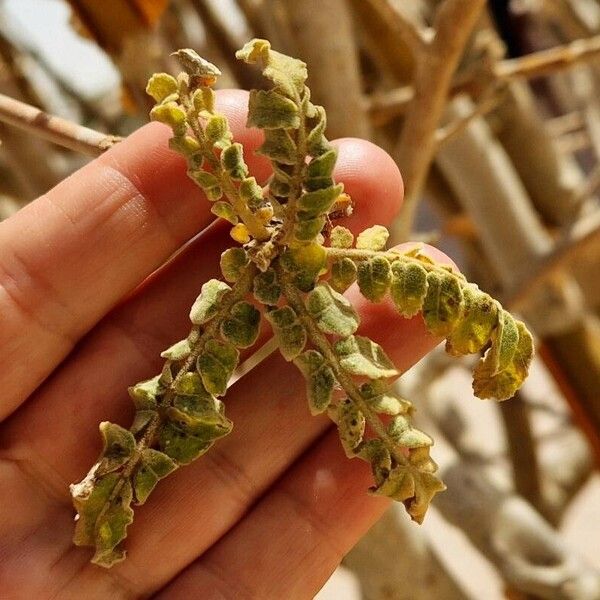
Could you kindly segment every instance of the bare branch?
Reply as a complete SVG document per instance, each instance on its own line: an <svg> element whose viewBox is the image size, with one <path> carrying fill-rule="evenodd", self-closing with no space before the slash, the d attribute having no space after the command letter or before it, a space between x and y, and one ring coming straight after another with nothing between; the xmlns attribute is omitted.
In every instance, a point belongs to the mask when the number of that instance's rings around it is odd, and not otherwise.
<svg viewBox="0 0 600 600"><path fill-rule="evenodd" d="M47 113L37 108L4 95L0 93L0 121L19 128L66 148L92 156L98 156L121 139L119 137L99 132Z"/></svg>
<svg viewBox="0 0 600 600"><path fill-rule="evenodd" d="M376 13L389 24L389 25L396 33L407 45L413 53L417 54L425 50L425 46L433 39L433 32L430 28L424 27L418 23L400 6L387 0L367 0L367 4L370 6L372 11Z"/></svg>
<svg viewBox="0 0 600 600"><path fill-rule="evenodd" d="M445 107L453 76L472 31L485 4L484 0L475 0L467 2L463 0L446 0L437 11L434 24L435 37L418 59L414 84L415 94L407 112L405 124L395 154L404 177L406 191L405 204L395 228L396 239L407 239L411 231L420 194L436 150L436 139L435 134Z"/></svg>
<svg viewBox="0 0 600 600"><path fill-rule="evenodd" d="M557 242L553 250L535 265L530 273L523 276L521 284L517 286L516 290L506 303L511 309L517 309L523 307L541 285L567 265L570 261L583 254L589 246L600 242L600 213L594 212L589 216L579 221L571 228L561 241Z"/></svg>
<svg viewBox="0 0 600 600"><path fill-rule="evenodd" d="M533 78L553 73L557 71L571 67L579 63L595 59L600 57L600 34L589 38L576 40L571 43L536 52L517 58L500 61L493 67L493 73L500 79L511 79L517 77Z"/></svg>

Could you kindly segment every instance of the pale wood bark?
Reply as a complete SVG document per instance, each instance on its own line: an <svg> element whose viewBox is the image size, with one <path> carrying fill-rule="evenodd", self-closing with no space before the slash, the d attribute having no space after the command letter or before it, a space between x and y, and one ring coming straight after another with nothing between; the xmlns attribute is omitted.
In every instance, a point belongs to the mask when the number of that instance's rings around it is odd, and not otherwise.
<svg viewBox="0 0 600 600"><path fill-rule="evenodd" d="M452 78L485 2L481 0L446 0L438 10L434 22L435 36L418 59L414 82L414 97L409 106L401 136L394 153L403 175L405 184L405 200L401 216L394 228L394 237L398 240L408 239L411 233L418 203L436 147L435 133L440 123L449 94Z"/></svg>

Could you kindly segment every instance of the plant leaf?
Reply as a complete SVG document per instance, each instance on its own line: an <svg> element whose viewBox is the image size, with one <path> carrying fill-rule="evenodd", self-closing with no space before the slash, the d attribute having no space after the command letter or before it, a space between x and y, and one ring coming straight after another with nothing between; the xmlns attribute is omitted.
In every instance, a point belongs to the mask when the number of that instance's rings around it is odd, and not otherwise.
<svg viewBox="0 0 600 600"><path fill-rule="evenodd" d="M351 457L355 456L355 451L362 442L366 425L366 420L364 415L348 397L339 403L337 407L337 424L341 442L347 455Z"/></svg>
<svg viewBox="0 0 600 600"><path fill-rule="evenodd" d="M307 341L307 334L295 311L289 306L284 306L265 313L266 318L270 322L281 353L286 361L293 361L303 350Z"/></svg>
<svg viewBox="0 0 600 600"><path fill-rule="evenodd" d="M339 335L344 337L352 334L357 330L359 323L359 318L351 303L343 296L326 283L320 282L308 295L306 301L306 306L309 313L313 318L320 330L325 333Z"/></svg>
<svg viewBox="0 0 600 600"><path fill-rule="evenodd" d="M300 125L299 109L295 102L273 90L252 90L249 97L247 127L257 127L263 129L297 129Z"/></svg>
<svg viewBox="0 0 600 600"><path fill-rule="evenodd" d="M203 324L211 319L216 315L225 296L231 289L226 283L216 279L212 279L203 284L201 289L201 293L196 300L193 305L190 312L190 319L193 324L199 325Z"/></svg>
<svg viewBox="0 0 600 600"><path fill-rule="evenodd" d="M335 343L334 348L340 359L340 364L344 370L354 375L362 375L374 379L394 377L399 374L394 365L381 347L370 339L360 336L350 336Z"/></svg>
<svg viewBox="0 0 600 600"><path fill-rule="evenodd" d="M274 269L270 268L263 273L258 273L254 280L253 285L254 296L258 301L268 305L276 305L281 295L281 286L278 281L277 275Z"/></svg>
<svg viewBox="0 0 600 600"><path fill-rule="evenodd" d="M463 296L461 287L457 279L449 273L435 272L428 272L427 277L427 291L423 305L423 316L428 329L434 336L447 337L452 331L460 319L463 302Z"/></svg>
<svg viewBox="0 0 600 600"><path fill-rule="evenodd" d="M410 318L417 314L422 308L427 291L428 286L427 281L427 271L419 264L400 261L394 261L392 264L392 278L390 290L393 302L402 316Z"/></svg>
<svg viewBox="0 0 600 600"><path fill-rule="evenodd" d="M221 255L220 262L221 271L226 281L231 282L237 281L245 267L249 264L249 259L245 250L238 247L226 249Z"/></svg>
<svg viewBox="0 0 600 600"><path fill-rule="evenodd" d="M314 350L309 350L295 358L294 363L299 369L305 378L307 386L307 395L311 414L316 415L325 411L331 403L333 393L336 382L334 373L322 354Z"/></svg>
<svg viewBox="0 0 600 600"><path fill-rule="evenodd" d="M385 380L377 379L365 383L361 385L360 390L361 394L371 409L377 413L390 415L409 414L412 410L412 404L406 400L398 398L391 391Z"/></svg>
<svg viewBox="0 0 600 600"><path fill-rule="evenodd" d="M356 249L364 249L378 251L384 249L389 237L389 231L384 227L380 225L375 225L361 232L358 236L356 242Z"/></svg>
<svg viewBox="0 0 600 600"><path fill-rule="evenodd" d="M494 398L498 400L504 400L512 397L520 387L527 376L529 368L534 352L532 336L522 322L516 321L517 342L515 341L511 323L507 325L511 318L506 318L507 312L503 317L504 326L502 333L497 333L493 339L492 346L474 370L473 388L476 395L480 398ZM512 355L507 363L507 356L511 354L512 349Z"/></svg>
<svg viewBox="0 0 600 600"><path fill-rule="evenodd" d="M190 345L188 339L184 339L177 342L170 347L166 350L161 353L161 357L169 360L176 361L185 359L190 354L191 350Z"/></svg>
<svg viewBox="0 0 600 600"><path fill-rule="evenodd" d="M363 295L372 302L380 302L386 294L390 286L391 280L391 270L390 265L387 259L381 256L376 256L367 260L360 262L358 266L357 279L358 285L360 290Z"/></svg>
<svg viewBox="0 0 600 600"><path fill-rule="evenodd" d="M334 262L331 268L331 278L330 282L333 289L340 293L342 293L347 290L350 285L357 279L357 265L349 258L345 257Z"/></svg>
<svg viewBox="0 0 600 600"><path fill-rule="evenodd" d="M229 341L239 348L246 348L252 346L256 340L259 334L260 312L251 304L245 301L240 301L233 306L228 317L224 319L221 325L221 334L225 340Z"/></svg>
<svg viewBox="0 0 600 600"><path fill-rule="evenodd" d="M464 305L463 314L460 320L447 339L446 346L446 353L455 356L460 356L466 354L476 353L483 349L489 341L492 333L498 322L498 305L491 297L480 291L474 284L463 287Z"/></svg>
<svg viewBox="0 0 600 600"><path fill-rule="evenodd" d="M227 385L238 363L239 357L239 352L232 343L220 341L215 339L209 339L206 343L203 350L198 357L196 365L204 386L209 393L216 395L224 395L227 389Z"/></svg>
<svg viewBox="0 0 600 600"><path fill-rule="evenodd" d="M133 434L119 425L108 422L102 422L99 427L103 442L103 448L96 475L101 476L116 470L128 462L132 457L135 450L136 443Z"/></svg>
<svg viewBox="0 0 600 600"><path fill-rule="evenodd" d="M147 448L143 451L138 465L132 479L134 493L136 500L136 504L140 505L144 504L147 499L159 480L165 477L177 468L178 466L169 456L157 450Z"/></svg>

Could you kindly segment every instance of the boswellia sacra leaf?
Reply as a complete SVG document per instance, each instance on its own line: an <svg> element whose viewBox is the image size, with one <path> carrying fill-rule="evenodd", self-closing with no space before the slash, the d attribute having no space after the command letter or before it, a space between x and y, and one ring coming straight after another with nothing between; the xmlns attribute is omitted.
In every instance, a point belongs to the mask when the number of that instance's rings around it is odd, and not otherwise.
<svg viewBox="0 0 600 600"><path fill-rule="evenodd" d="M124 558L123 541L133 517L131 504L144 504L161 479L204 454L234 427L225 414L224 396L240 359L240 349L251 348L257 341L263 314L284 359L294 362L305 379L310 413L325 414L335 422L346 454L369 462L375 483L370 492L402 502L413 519L421 523L433 497L444 488L429 450L434 440L411 424L412 404L394 394L389 380L400 374L379 343L358 334L359 314L344 294L354 282L367 301L379 302L388 297L402 316L409 319L421 312L429 333L446 339L446 351L452 355L485 352L474 370L473 387L478 397L504 399L515 393L525 379L534 352L531 334L492 298L417 247L403 251L386 248L390 232L376 223L353 236L352 199L334 176L338 150L326 139L326 110L312 102L304 62L273 50L268 40L252 39L236 54L238 59L258 66L266 79L264 89L250 91L247 124L260 130L263 141L257 152L269 162L270 177L257 179L250 174L242 144L234 139L227 117L219 112L213 87L221 71L189 48L174 53L184 70L176 77L163 73L152 75L146 90L156 103L150 117L169 126L172 132L168 147L185 159L188 177L202 190L213 214L229 223L229 235L235 243L221 254L220 267L224 280L206 280L190 311L190 334L160 353L165 361L160 374L128 388L136 410L130 430L109 422L101 423L103 450L83 481L70 487L77 515L74 543L95 548L93 563L108 567ZM210 256L197 256L198 261L209 268ZM383 326L392 329L399 326L392 317ZM193 279L196 268L183 274Z"/></svg>

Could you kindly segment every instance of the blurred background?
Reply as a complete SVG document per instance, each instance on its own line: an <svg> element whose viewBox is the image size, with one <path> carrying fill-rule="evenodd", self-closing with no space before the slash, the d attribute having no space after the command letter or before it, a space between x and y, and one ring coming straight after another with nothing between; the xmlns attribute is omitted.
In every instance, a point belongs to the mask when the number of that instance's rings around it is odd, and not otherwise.
<svg viewBox="0 0 600 600"><path fill-rule="evenodd" d="M150 103L143 90L151 72L177 70L169 55L176 48L192 47L223 70L220 87L261 87L257 73L234 61L233 52L252 37L267 37L275 48L306 60L314 99L328 109L329 137L356 136L373 140L394 156L405 178L406 204L392 231L394 240L417 239L439 246L454 257L465 274L526 320L536 335L538 349L531 376L517 397L500 405L474 399L470 385L471 360L449 360L442 351L433 353L402 379L401 392L417 403L417 422L437 439L433 454L450 489L437 497L423 527L414 526L399 507L391 509L346 558L319 595L319 600L545 599L600 600L600 292L600 2L596 0L281 0L0 0L0 221L116 142L146 122Z"/></svg>

